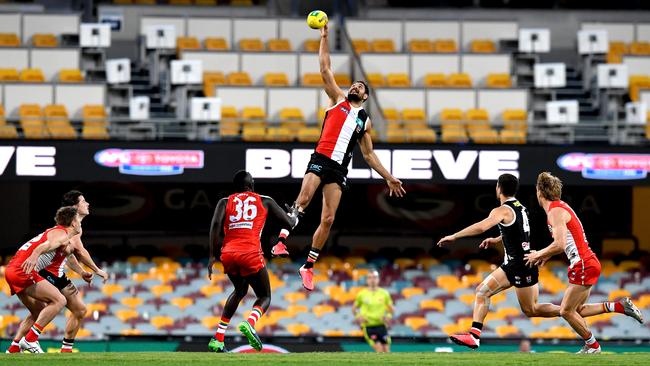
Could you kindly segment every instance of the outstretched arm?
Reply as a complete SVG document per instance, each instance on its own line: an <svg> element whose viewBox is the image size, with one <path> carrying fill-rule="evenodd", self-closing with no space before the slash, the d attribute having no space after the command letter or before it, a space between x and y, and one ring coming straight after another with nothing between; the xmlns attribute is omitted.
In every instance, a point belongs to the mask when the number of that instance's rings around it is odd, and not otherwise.
<svg viewBox="0 0 650 366"><path fill-rule="evenodd" d="M449 235L439 240L437 244L438 246L442 246L448 243L450 243L460 238L471 236L475 236L485 232L505 219L509 211L509 209L504 206L500 206L500 207L493 209L490 213L488 217L481 221L473 224L459 231L455 234Z"/></svg>
<svg viewBox="0 0 650 366"><path fill-rule="evenodd" d="M276 202L273 198L266 196L262 196L263 203L265 207L272 215L280 221L282 227L290 230L294 228L298 223L298 218L293 216L288 215Z"/></svg>
<svg viewBox="0 0 650 366"><path fill-rule="evenodd" d="M82 277L82 279L88 283L91 283L93 277L92 273L85 271L81 266L74 255L70 254L68 258L67 264L70 269L78 274Z"/></svg>
<svg viewBox="0 0 650 366"><path fill-rule="evenodd" d="M55 250L66 243L69 239L81 231L80 223L77 221L67 234L64 230L53 230L48 233L48 240L44 243L35 248L30 257L25 260L21 266L21 267L25 273L31 273L36 266L38 259L41 254Z"/></svg>
<svg viewBox="0 0 650 366"><path fill-rule="evenodd" d="M370 119L367 123L367 129L360 141L360 146L364 159L370 167L386 180L390 190L389 195L392 196L402 197L406 193L400 180L396 178L384 167L374 151L373 146L372 139L370 135L371 128L372 128Z"/></svg>
<svg viewBox="0 0 650 366"><path fill-rule="evenodd" d="M208 276L211 280L212 271L212 267L216 260L215 254L219 249L215 250L221 243L223 239L222 231L223 223L225 216L225 210L227 202L227 198L222 198L218 203L216 207L213 215L209 237L209 249L210 251L208 269Z"/></svg>
<svg viewBox="0 0 650 366"><path fill-rule="evenodd" d="M324 85L324 89L330 100L329 103L329 107L333 106L342 99L345 98L345 95L336 83L333 72L331 68L331 64L330 55L328 33L329 35L328 25L325 25L321 30L321 36L319 52L319 62L321 75Z"/></svg>
<svg viewBox="0 0 650 366"><path fill-rule="evenodd" d="M532 252L526 255L525 256L526 261L529 266L542 265L551 258L551 257L564 251L567 244L567 224L571 217L566 210L559 208L554 208L549 212L548 217L549 222L553 230L553 242L545 248L539 251Z"/></svg>
<svg viewBox="0 0 650 366"><path fill-rule="evenodd" d="M87 249L84 246L81 240L81 235L78 235L69 240L72 247L74 256L78 258L79 261L87 266L95 273L102 278L103 283L106 283L108 280L108 274L96 265Z"/></svg>

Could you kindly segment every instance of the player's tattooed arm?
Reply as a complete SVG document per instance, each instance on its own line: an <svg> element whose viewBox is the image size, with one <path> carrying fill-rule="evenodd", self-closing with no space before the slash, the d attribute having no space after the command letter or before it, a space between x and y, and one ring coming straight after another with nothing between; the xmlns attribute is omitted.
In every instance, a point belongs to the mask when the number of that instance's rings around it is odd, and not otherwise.
<svg viewBox="0 0 650 366"><path fill-rule="evenodd" d="M507 219L508 215L512 215L511 210L504 206L500 206L492 210L487 218L479 222L473 224L465 228L454 234L446 236L438 241L437 245L440 246L453 242L460 238L479 235L490 229L499 223Z"/></svg>
<svg viewBox="0 0 650 366"><path fill-rule="evenodd" d="M566 226L571 217L566 210L559 208L553 208L548 214L548 220L553 230L552 229L553 242L545 248L539 251L534 251L524 256L528 266L541 266L552 257L563 252L566 246L567 232L568 230Z"/></svg>
<svg viewBox="0 0 650 366"><path fill-rule="evenodd" d="M377 156L374 151L372 140L370 133L372 127L371 125L371 121L367 121L367 131L362 136L359 145L363 155L364 159L371 168L384 178L389 188L389 196L403 197L406 192L402 186L402 182L391 174L383 165Z"/></svg>
<svg viewBox="0 0 650 366"><path fill-rule="evenodd" d="M225 218L225 210L227 202L227 198L222 198L218 203L215 209L211 223L209 238L209 251L208 276L210 280L211 278L213 265L216 261L216 254L218 251L218 246L222 243L223 239L223 222Z"/></svg>

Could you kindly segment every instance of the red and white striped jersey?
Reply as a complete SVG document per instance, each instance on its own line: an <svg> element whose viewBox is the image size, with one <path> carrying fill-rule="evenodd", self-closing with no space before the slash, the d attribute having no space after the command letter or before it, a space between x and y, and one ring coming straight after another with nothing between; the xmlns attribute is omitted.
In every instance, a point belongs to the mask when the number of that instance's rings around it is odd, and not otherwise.
<svg viewBox="0 0 650 366"><path fill-rule="evenodd" d="M327 110L325 116L320 138L316 148L316 152L326 156L347 168L352 157L353 150L357 142L363 135L366 131L368 118L366 111L361 107L353 107L346 98Z"/></svg>
<svg viewBox="0 0 650 366"><path fill-rule="evenodd" d="M67 262L68 254L66 250L66 246L61 246L55 250L50 252L45 253L39 256L38 262L35 268L37 272L44 269L49 272L59 277L63 276L65 268Z"/></svg>
<svg viewBox="0 0 650 366"><path fill-rule="evenodd" d="M49 233L54 230L62 230L67 233L67 230L62 226L55 226L55 227L48 229L21 246L14 257L10 261L9 265L20 267L26 259L30 257L33 251L39 246L47 242ZM54 256L58 253L61 248L59 248L56 250L41 254L38 261L36 269L37 271L45 267L40 267L41 263L41 258L52 255Z"/></svg>
<svg viewBox="0 0 650 366"><path fill-rule="evenodd" d="M559 200L550 202L549 211L555 208L560 208L565 210L570 214L571 218L567 224L567 244L565 248L565 253L567 256L571 265L595 255L589 246L589 244L583 227L581 222L571 207L563 201ZM551 234L553 229L549 221L548 224Z"/></svg>

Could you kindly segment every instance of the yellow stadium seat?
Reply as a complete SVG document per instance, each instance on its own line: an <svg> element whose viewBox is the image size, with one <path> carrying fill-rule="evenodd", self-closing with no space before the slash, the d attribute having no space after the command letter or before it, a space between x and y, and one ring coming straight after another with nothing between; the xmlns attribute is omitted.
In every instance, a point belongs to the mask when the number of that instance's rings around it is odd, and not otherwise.
<svg viewBox="0 0 650 366"><path fill-rule="evenodd" d="M210 285L205 285L201 287L199 291L206 297L210 298L217 294L219 294L223 293L223 289L221 286L209 284Z"/></svg>
<svg viewBox="0 0 650 366"><path fill-rule="evenodd" d="M284 295L284 299L288 301L289 303L293 304L299 301L305 300L306 296L304 292L289 292Z"/></svg>
<svg viewBox="0 0 650 366"><path fill-rule="evenodd" d="M298 141L303 142L314 142L318 141L321 132L319 128L317 127L305 127L300 129L299 128L297 137Z"/></svg>
<svg viewBox="0 0 650 366"><path fill-rule="evenodd" d="M440 113L440 122L456 121L460 121L464 120L464 114L461 109L453 108L446 108L448 109L443 109Z"/></svg>
<svg viewBox="0 0 650 366"><path fill-rule="evenodd" d="M39 105L35 104L24 104L19 107L19 114L20 122L23 132L23 137L33 139L49 138L49 135L45 126L43 113Z"/></svg>
<svg viewBox="0 0 650 366"><path fill-rule="evenodd" d="M335 329L331 329L329 330L325 330L323 334L326 336L331 337L340 337L345 336L345 332L341 330Z"/></svg>
<svg viewBox="0 0 650 366"><path fill-rule="evenodd" d="M407 108L402 111L402 120L405 128L412 128L419 129L427 127L426 116L424 109L418 108Z"/></svg>
<svg viewBox="0 0 650 366"><path fill-rule="evenodd" d="M367 80L371 87L382 87L386 85L386 83L383 75L378 73L370 73L368 74L367 75Z"/></svg>
<svg viewBox="0 0 650 366"><path fill-rule="evenodd" d="M143 263L148 263L148 261L146 257L142 256L130 256L128 257L127 258L127 263L132 264L130 265L135 265Z"/></svg>
<svg viewBox="0 0 650 366"><path fill-rule="evenodd" d="M291 52L292 48L289 40L287 39L272 39L267 42L267 47L269 51L276 52Z"/></svg>
<svg viewBox="0 0 650 366"><path fill-rule="evenodd" d="M204 47L206 50L215 51L219 51L228 50L229 48L227 41L223 38L219 37L208 37L204 39Z"/></svg>
<svg viewBox="0 0 650 366"><path fill-rule="evenodd" d="M408 299L409 298L413 296L420 295L424 294L424 289L417 287L406 287L408 288L403 288L401 292L402 296L403 296Z"/></svg>
<svg viewBox="0 0 650 366"><path fill-rule="evenodd" d="M172 293L173 291L173 287L169 285L161 284L160 285L156 285L150 288L151 293L156 297L160 297L165 294Z"/></svg>
<svg viewBox="0 0 650 366"><path fill-rule="evenodd" d="M442 275L437 277L436 278L436 282L437 286L444 289L450 293L454 293L458 289L466 288L466 285L461 282L456 276L452 275Z"/></svg>
<svg viewBox="0 0 650 366"><path fill-rule="evenodd" d="M372 52L383 53L393 53L396 51L394 43L391 39L376 39L371 41L370 46Z"/></svg>
<svg viewBox="0 0 650 366"><path fill-rule="evenodd" d="M635 304L640 308L649 308L650 306L650 294L642 294L635 302Z"/></svg>
<svg viewBox="0 0 650 366"><path fill-rule="evenodd" d="M23 69L20 73L20 81L25 82L45 82L45 78L43 72L38 68L30 68L28 69Z"/></svg>
<svg viewBox="0 0 650 366"><path fill-rule="evenodd" d="M305 73L304 75L303 73L302 84L304 86L322 86L323 84L322 78L320 73Z"/></svg>
<svg viewBox="0 0 650 366"><path fill-rule="evenodd" d="M474 53L495 53L496 51L496 45L494 41L487 39L480 39L476 40L472 40L470 44L470 51Z"/></svg>
<svg viewBox="0 0 650 366"><path fill-rule="evenodd" d="M255 52L264 51L265 49L264 45L261 39L255 38L251 39L243 39L239 40L239 50L244 51L253 51Z"/></svg>
<svg viewBox="0 0 650 366"><path fill-rule="evenodd" d="M472 82L471 78L469 74L463 73L451 73L448 79L448 85L449 87L460 88L471 88L472 86Z"/></svg>
<svg viewBox="0 0 650 366"><path fill-rule="evenodd" d="M19 136L16 127L12 125L1 124L0 127L0 139L17 139Z"/></svg>
<svg viewBox="0 0 650 366"><path fill-rule="evenodd" d="M14 68L0 68L0 82L11 81L19 81L19 76L18 71Z"/></svg>
<svg viewBox="0 0 650 366"><path fill-rule="evenodd" d="M504 122L507 121L527 121L527 113L525 110L521 109L507 109L502 112L502 118L501 118Z"/></svg>
<svg viewBox="0 0 650 366"><path fill-rule="evenodd" d="M266 128L259 126L244 126L242 130L242 139L245 141L255 142L256 141L264 141L266 138Z"/></svg>
<svg viewBox="0 0 650 366"><path fill-rule="evenodd" d="M286 326L287 331L294 336L298 336L307 334L310 330L309 326L306 325L301 323L294 323Z"/></svg>
<svg viewBox="0 0 650 366"><path fill-rule="evenodd" d="M107 123L106 118L107 118L105 106L101 105L84 105L82 108L82 118L85 123L99 125L103 126Z"/></svg>
<svg viewBox="0 0 650 366"><path fill-rule="evenodd" d="M434 52L439 53L454 53L458 52L458 48L456 42L452 39L438 39L433 42L433 44Z"/></svg>
<svg viewBox="0 0 650 366"><path fill-rule="evenodd" d="M431 74L426 74L424 80L424 86L427 87L444 87L448 86L448 82L447 78L444 74L440 73L429 73Z"/></svg>
<svg viewBox="0 0 650 366"><path fill-rule="evenodd" d="M309 311L309 309L307 306L298 304L292 304L287 307L286 310L294 316L300 313L305 313Z"/></svg>
<svg viewBox="0 0 650 366"><path fill-rule="evenodd" d="M264 84L267 86L288 86L289 82L286 74L284 73L266 73L264 76Z"/></svg>
<svg viewBox="0 0 650 366"><path fill-rule="evenodd" d="M492 73L487 75L486 86L489 88L512 88L512 81L509 74L503 73Z"/></svg>
<svg viewBox="0 0 650 366"><path fill-rule="evenodd" d="M108 283L103 285L101 289L102 293L111 298L114 294L124 292L124 288L120 285L118 284L114 284Z"/></svg>
<svg viewBox="0 0 650 366"><path fill-rule="evenodd" d="M407 142L407 130L406 130L402 128L388 128L386 132L386 141L390 143L400 143Z"/></svg>
<svg viewBox="0 0 650 366"><path fill-rule="evenodd" d="M618 64L622 63L623 59L623 54L612 52L611 51L607 53L606 59L606 63L611 64Z"/></svg>
<svg viewBox="0 0 650 366"><path fill-rule="evenodd" d="M221 111L222 119L235 119L239 117L239 115L236 108L232 106L222 106Z"/></svg>
<svg viewBox="0 0 650 366"><path fill-rule="evenodd" d="M84 81L84 77L80 70L78 69L62 69L59 73L59 81L61 82L72 83L79 83Z"/></svg>
<svg viewBox="0 0 650 366"><path fill-rule="evenodd" d="M384 118L387 122L388 129L389 128L401 128L402 126L401 116L401 112L394 108L384 108L382 111Z"/></svg>
<svg viewBox="0 0 650 366"><path fill-rule="evenodd" d="M68 120L68 114L65 106L63 105L58 105L54 104L56 105L47 105L43 110L45 116L48 120L55 119L59 119Z"/></svg>
<svg viewBox="0 0 650 366"><path fill-rule="evenodd" d="M505 129L500 132L500 142L503 144L526 144L527 140L527 135L526 131L522 131Z"/></svg>
<svg viewBox="0 0 650 366"><path fill-rule="evenodd" d="M387 86L392 87L410 87L410 80L408 74L402 73L389 73L386 78L387 84Z"/></svg>
<svg viewBox="0 0 650 366"><path fill-rule="evenodd" d="M457 126L443 126L441 130L441 141L445 143L467 143L469 140L466 130L461 126L455 125Z"/></svg>
<svg viewBox="0 0 650 366"><path fill-rule="evenodd" d="M252 6L253 4L253 0L231 0L230 3L230 5L235 6Z"/></svg>
<svg viewBox="0 0 650 366"><path fill-rule="evenodd" d="M418 268L422 268L426 270L429 270L432 266L440 264L439 260L429 257L421 257L417 259L416 258L416 263L418 267Z"/></svg>
<svg viewBox="0 0 650 366"><path fill-rule="evenodd" d="M138 336L142 335L142 331L138 329L122 329L124 330L120 331L120 335L125 336Z"/></svg>
<svg viewBox="0 0 650 366"><path fill-rule="evenodd" d="M0 33L0 47L19 47L21 43L19 38L17 34L13 33Z"/></svg>
<svg viewBox="0 0 650 366"><path fill-rule="evenodd" d="M650 55L650 42L646 42L645 41L641 42L633 42L631 43L629 48L629 52L631 55L644 56Z"/></svg>
<svg viewBox="0 0 650 366"><path fill-rule="evenodd" d="M434 52L434 47L433 43L429 40L425 39L413 39L408 42L409 51L413 53L430 53Z"/></svg>
<svg viewBox="0 0 650 366"><path fill-rule="evenodd" d="M197 37L188 36L186 37L177 37L176 48L179 53L183 50L196 50L201 49L201 45Z"/></svg>
<svg viewBox="0 0 650 366"><path fill-rule="evenodd" d="M412 316L405 319L404 318L404 323L405 325L410 327L415 331L427 325L428 325L428 321L423 317Z"/></svg>
<svg viewBox="0 0 650 366"><path fill-rule="evenodd" d="M646 75L631 75L629 78L629 89L630 99L633 101L639 101L640 89L646 89L650 88L650 76Z"/></svg>
<svg viewBox="0 0 650 366"><path fill-rule="evenodd" d="M445 308L444 303L441 299L425 299L420 301L420 309L425 310L434 310L442 312Z"/></svg>
<svg viewBox="0 0 650 366"><path fill-rule="evenodd" d="M253 84L251 79L248 73L246 72L232 72L228 74L227 79L227 83L228 85L237 86L250 86Z"/></svg>
<svg viewBox="0 0 650 366"><path fill-rule="evenodd" d="M0 317L0 329L5 329L8 325L15 324L19 323L21 320L21 318L15 315L11 314L7 314Z"/></svg>
<svg viewBox="0 0 650 366"><path fill-rule="evenodd" d="M520 334L520 331L516 326L512 325L500 325L502 326L497 326L495 330L498 336L503 338L518 335Z"/></svg>
<svg viewBox="0 0 650 366"><path fill-rule="evenodd" d="M203 85L204 83L203 90L205 97L213 97L215 94L215 86L222 85L226 85L226 78L222 72L203 72Z"/></svg>
<svg viewBox="0 0 650 366"><path fill-rule="evenodd" d="M143 299L136 297L125 297L120 300L120 303L130 308L134 309L143 304Z"/></svg>
<svg viewBox="0 0 650 366"><path fill-rule="evenodd" d="M165 327L170 326L174 324L174 322L173 318L166 316L155 316L151 318L151 324L157 328L158 329Z"/></svg>
<svg viewBox="0 0 650 366"><path fill-rule="evenodd" d="M169 0L169 4L172 5L181 5L185 6L192 5L192 0Z"/></svg>
<svg viewBox="0 0 650 366"><path fill-rule="evenodd" d="M353 39L352 42L352 46L354 51L358 54L365 53L370 51L370 44L367 40L363 39Z"/></svg>
<svg viewBox="0 0 650 366"><path fill-rule="evenodd" d="M32 45L35 47L56 47L58 46L58 42L57 37L53 34L48 34L38 33L32 35Z"/></svg>
<svg viewBox="0 0 650 366"><path fill-rule="evenodd" d="M268 141L286 142L290 142L295 139L295 135L291 129L287 127L268 127L266 133L265 139Z"/></svg>
<svg viewBox="0 0 650 366"><path fill-rule="evenodd" d="M265 126L265 121L266 115L264 111L261 107L244 107L241 114L241 118L244 124L248 125Z"/></svg>
<svg viewBox="0 0 650 366"><path fill-rule="evenodd" d="M86 305L87 309L87 316L92 316L92 313L96 311L99 312L106 312L107 310L107 305L104 303L90 303Z"/></svg>
<svg viewBox="0 0 650 366"><path fill-rule="evenodd" d="M339 87L347 87L351 85L352 81L349 74L342 74L336 73L338 74L334 74L335 81Z"/></svg>
<svg viewBox="0 0 650 366"><path fill-rule="evenodd" d="M609 52L622 55L625 54L629 53L629 49L628 45L624 42L620 41L610 41L609 44Z"/></svg>
<svg viewBox="0 0 650 366"><path fill-rule="evenodd" d="M487 110L483 109L468 109L465 114L465 118L467 122L467 126L468 130L473 131L473 130L490 128L489 121L489 116Z"/></svg>
<svg viewBox="0 0 650 366"><path fill-rule="evenodd" d="M289 128L294 136L296 135L299 129L305 127L305 119L301 109L299 108L284 108L279 112L280 127Z"/></svg>
<svg viewBox="0 0 650 366"><path fill-rule="evenodd" d="M194 0L194 4L200 6L212 6L217 5L217 0Z"/></svg>
<svg viewBox="0 0 650 366"><path fill-rule="evenodd" d="M170 302L171 304L176 306L183 310L194 303L195 302L191 299L193 298L185 297L175 297L177 298L172 298Z"/></svg>
<svg viewBox="0 0 650 366"><path fill-rule="evenodd" d="M304 41L303 46L303 50L306 52L318 52L320 47L320 40L318 39L309 39Z"/></svg>

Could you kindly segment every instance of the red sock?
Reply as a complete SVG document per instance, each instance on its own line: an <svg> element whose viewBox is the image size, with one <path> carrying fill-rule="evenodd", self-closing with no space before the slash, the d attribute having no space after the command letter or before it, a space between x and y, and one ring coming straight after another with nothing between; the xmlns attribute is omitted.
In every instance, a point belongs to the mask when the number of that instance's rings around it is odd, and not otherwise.
<svg viewBox="0 0 650 366"><path fill-rule="evenodd" d="M14 339L11 344L7 351L10 353L17 353L21 351L19 344L19 338L18 340Z"/></svg>
<svg viewBox="0 0 650 366"><path fill-rule="evenodd" d="M619 302L616 302L614 306L614 310L617 314L618 313L624 314L625 312L623 305Z"/></svg>
<svg viewBox="0 0 650 366"><path fill-rule="evenodd" d="M620 301L615 301L617 302L604 302L603 304L605 312L614 312L624 314L624 308Z"/></svg>
<svg viewBox="0 0 650 366"><path fill-rule="evenodd" d="M589 337L588 337L584 339L587 346L591 348L598 348L600 347L598 342L595 338L593 334L594 333L590 333Z"/></svg>
<svg viewBox="0 0 650 366"><path fill-rule="evenodd" d="M263 314L263 310L262 308L258 306L254 306L247 320L252 327L254 328L256 323L262 315Z"/></svg>
<svg viewBox="0 0 650 366"><path fill-rule="evenodd" d="M225 334L225 333L230 321L231 320L222 316L216 332L214 337L217 341L224 342Z"/></svg>
<svg viewBox="0 0 650 366"><path fill-rule="evenodd" d="M38 341L38 339L44 328L36 323L34 323L27 335L26 334L25 339L29 342L33 342Z"/></svg>

